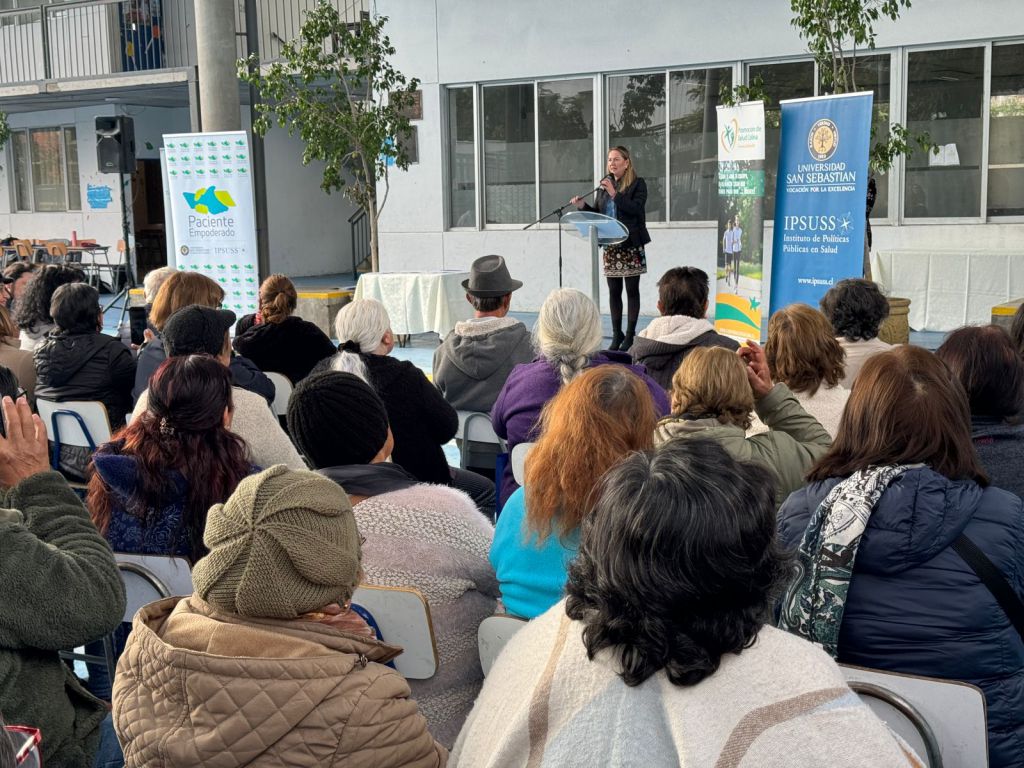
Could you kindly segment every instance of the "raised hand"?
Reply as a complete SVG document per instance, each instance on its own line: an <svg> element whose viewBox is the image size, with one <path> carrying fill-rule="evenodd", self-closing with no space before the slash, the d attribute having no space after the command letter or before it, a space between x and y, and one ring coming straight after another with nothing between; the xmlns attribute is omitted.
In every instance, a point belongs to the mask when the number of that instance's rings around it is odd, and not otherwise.
<svg viewBox="0 0 1024 768"><path fill-rule="evenodd" d="M6 438L0 436L0 486L10 487L35 474L49 470L47 436L44 424L38 415L32 413L27 399L23 396L16 403L7 395L0 406L6 426Z"/></svg>

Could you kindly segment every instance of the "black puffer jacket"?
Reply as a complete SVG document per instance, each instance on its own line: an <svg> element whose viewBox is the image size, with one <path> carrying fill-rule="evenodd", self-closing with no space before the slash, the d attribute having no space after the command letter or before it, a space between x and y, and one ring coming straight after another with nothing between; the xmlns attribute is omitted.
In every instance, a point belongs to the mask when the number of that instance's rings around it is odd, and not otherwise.
<svg viewBox="0 0 1024 768"><path fill-rule="evenodd" d="M130 350L118 339L99 332L84 334L73 334L57 331L50 334L34 353L37 374L36 397L56 401L85 400L99 400L105 405L113 430L123 425L127 414L132 410L131 390L135 379L136 362Z"/></svg>
<svg viewBox="0 0 1024 768"><path fill-rule="evenodd" d="M324 332L316 325L293 315L277 323L266 322L253 325L233 340L235 350L253 362L264 372L274 372L285 374L294 384L306 377L318 362L333 355L337 350Z"/></svg>

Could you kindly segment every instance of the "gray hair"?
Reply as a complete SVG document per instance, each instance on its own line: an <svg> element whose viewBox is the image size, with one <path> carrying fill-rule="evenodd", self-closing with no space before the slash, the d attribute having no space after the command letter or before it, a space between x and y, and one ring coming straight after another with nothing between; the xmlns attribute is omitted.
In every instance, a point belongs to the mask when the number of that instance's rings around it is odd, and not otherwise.
<svg viewBox="0 0 1024 768"><path fill-rule="evenodd" d="M603 339L599 312L596 305L587 295L576 289L562 288L554 291L548 296L541 308L534 330L534 343L541 356L557 367L563 384L567 384L586 368L591 358L600 348Z"/></svg>
<svg viewBox="0 0 1024 768"><path fill-rule="evenodd" d="M346 351L341 351L331 359L331 369L335 371L353 374L373 388L372 382L370 382L368 369L360 356L352 352Z"/></svg>
<svg viewBox="0 0 1024 768"><path fill-rule="evenodd" d="M372 353L380 344L384 335L390 330L391 324L387 311L381 303L373 299L356 299L343 306L336 316L334 324L335 333L340 346L349 341L356 343L364 354Z"/></svg>
<svg viewBox="0 0 1024 768"><path fill-rule="evenodd" d="M170 266L164 266L156 269L152 270L145 275L143 282L145 300L147 304L152 304L160 288L166 280L178 270Z"/></svg>

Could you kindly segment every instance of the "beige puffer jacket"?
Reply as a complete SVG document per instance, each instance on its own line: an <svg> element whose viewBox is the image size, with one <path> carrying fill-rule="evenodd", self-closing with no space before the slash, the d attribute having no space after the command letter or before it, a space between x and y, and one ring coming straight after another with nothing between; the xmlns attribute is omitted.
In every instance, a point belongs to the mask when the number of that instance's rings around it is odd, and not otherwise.
<svg viewBox="0 0 1024 768"><path fill-rule="evenodd" d="M401 653L399 648L313 622L254 620L223 613L195 597L170 598L145 606L137 615L114 682L114 723L129 768L280 766L398 766L433 767L446 765L448 752L432 739L402 676L383 664Z"/></svg>

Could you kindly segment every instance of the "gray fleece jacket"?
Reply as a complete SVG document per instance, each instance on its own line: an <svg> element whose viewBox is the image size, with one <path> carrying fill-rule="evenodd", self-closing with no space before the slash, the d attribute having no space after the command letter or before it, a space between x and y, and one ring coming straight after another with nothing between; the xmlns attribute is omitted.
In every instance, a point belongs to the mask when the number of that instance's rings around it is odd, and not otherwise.
<svg viewBox="0 0 1024 768"><path fill-rule="evenodd" d="M532 361L534 357L531 334L522 323L512 318L487 317L459 322L435 352L433 360L433 381L449 404L458 410L490 412L511 371L516 365Z"/></svg>

